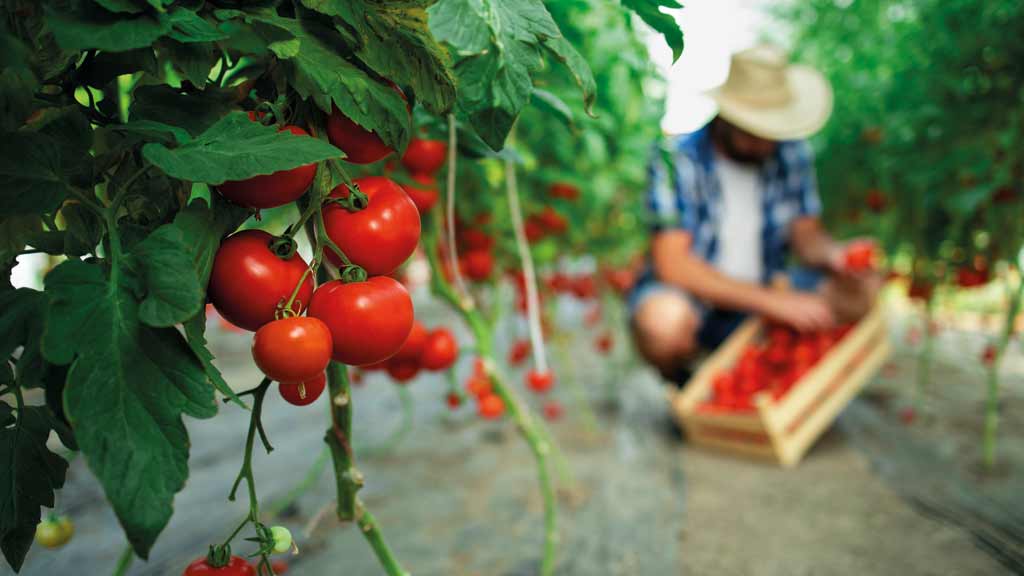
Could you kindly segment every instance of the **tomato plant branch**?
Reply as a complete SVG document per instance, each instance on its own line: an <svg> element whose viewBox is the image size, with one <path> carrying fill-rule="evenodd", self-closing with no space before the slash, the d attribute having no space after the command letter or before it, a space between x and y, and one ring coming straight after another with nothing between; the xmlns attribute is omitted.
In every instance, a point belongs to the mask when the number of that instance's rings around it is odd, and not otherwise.
<svg viewBox="0 0 1024 576"><path fill-rule="evenodd" d="M543 374L548 371L547 359L545 352L543 332L541 325L539 299L536 281L536 275L528 242L526 237L516 180L515 159L510 156L505 162L506 189L515 238L520 258L522 263L527 299L528 322L534 362L536 369Z"/></svg>
<svg viewBox="0 0 1024 576"><path fill-rule="evenodd" d="M258 521L259 515L259 506L252 467L252 458L257 430L263 428L260 422L263 402L267 391L271 383L270 378L264 378L258 388L253 392L254 402L250 417L250 424L247 436L243 463L229 494L229 500L234 501L239 487L244 478L246 482L248 490L250 509L248 521ZM268 453L273 450L272 446L264 444Z"/></svg>
<svg viewBox="0 0 1024 576"><path fill-rule="evenodd" d="M368 511L360 500L356 499L356 520L360 530L374 551L386 572L390 576L411 576L409 572L404 570L388 546L374 516Z"/></svg>
<svg viewBox="0 0 1024 576"><path fill-rule="evenodd" d="M132 546L131 545L127 545L120 556L112 576L124 576L134 560L134 554Z"/></svg>
<svg viewBox="0 0 1024 576"><path fill-rule="evenodd" d="M1022 298L1024 298L1024 277L1019 277L1016 288L1009 296L1009 302L1003 327L995 347L995 355L987 365L987 386L982 451L982 460L985 467L991 470L996 464L997 436L999 421L999 371L1008 344L1013 334L1017 317L1021 310Z"/></svg>
<svg viewBox="0 0 1024 576"><path fill-rule="evenodd" d="M473 300L458 265L458 254L456 242L456 212L455 208L456 194L457 140L456 122L454 114L448 114L449 135L448 144L448 158L446 196L446 207L445 212L446 216L448 256L456 288L462 299L466 300L464 306L473 307Z"/></svg>
<svg viewBox="0 0 1024 576"><path fill-rule="evenodd" d="M544 512L544 534L541 576L553 575L559 538L557 527L557 503L553 484L548 467L548 458L553 450L553 443L538 424L535 417L506 384L497 371L493 343L493 329L477 308L466 304L457 294L443 276L436 248L438 237L437 227L428 221L425 230L424 242L427 247L426 252L431 270L431 284L434 292L448 302L462 317L473 333L478 352L493 390L503 401L512 419L519 429L535 459Z"/></svg>

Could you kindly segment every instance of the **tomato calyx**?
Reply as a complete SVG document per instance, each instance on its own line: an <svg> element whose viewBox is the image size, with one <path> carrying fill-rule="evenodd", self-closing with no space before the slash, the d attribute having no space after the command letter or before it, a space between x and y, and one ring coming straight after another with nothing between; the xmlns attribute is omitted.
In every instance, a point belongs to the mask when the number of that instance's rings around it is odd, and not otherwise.
<svg viewBox="0 0 1024 576"><path fill-rule="evenodd" d="M346 184L348 194L342 197L335 197L329 198L323 203L328 204L332 203L336 204L351 213L358 212L365 209L369 206L369 199L367 195L359 189L358 184L353 183L351 184Z"/></svg>
<svg viewBox="0 0 1024 576"><path fill-rule="evenodd" d="M368 277L366 270L359 266L354 264L347 264L342 267L340 276L343 283L354 283L365 282Z"/></svg>
<svg viewBox="0 0 1024 576"><path fill-rule="evenodd" d="M298 248L297 243L292 236L288 235L273 237L268 246L270 251L283 260L287 260L293 257L296 253Z"/></svg>
<svg viewBox="0 0 1024 576"><path fill-rule="evenodd" d="M210 545L208 553L206 557L206 564L212 568L222 568L227 566L231 563L232 555L230 544L224 544L222 545Z"/></svg>

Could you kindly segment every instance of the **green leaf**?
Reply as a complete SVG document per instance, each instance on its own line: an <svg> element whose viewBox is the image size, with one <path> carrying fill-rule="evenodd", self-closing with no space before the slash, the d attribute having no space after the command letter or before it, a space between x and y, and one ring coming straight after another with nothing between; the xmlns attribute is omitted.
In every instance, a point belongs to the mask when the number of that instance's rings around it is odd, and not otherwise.
<svg viewBox="0 0 1024 576"><path fill-rule="evenodd" d="M104 231L102 222L94 212L78 203L67 202L63 205L60 211L65 220L64 251L67 255L74 257L84 256L93 252L101 240Z"/></svg>
<svg viewBox="0 0 1024 576"><path fill-rule="evenodd" d="M592 109L596 96L596 83L589 65L570 43L564 37L544 39L543 44L567 67L572 74L583 95L584 109L589 115L593 116Z"/></svg>
<svg viewBox="0 0 1024 576"><path fill-rule="evenodd" d="M200 89L205 88L212 68L219 57L214 51L214 45L207 43L183 43L170 40L161 43L176 68L184 78Z"/></svg>
<svg viewBox="0 0 1024 576"><path fill-rule="evenodd" d="M42 292L26 288L20 288L15 290L5 290L0 293L0 358L9 359L16 349L27 341L33 330L33 322L38 320L42 311L42 305L44 301Z"/></svg>
<svg viewBox="0 0 1024 576"><path fill-rule="evenodd" d="M542 62L540 49L545 41L560 38L560 32L541 0L442 0L429 9L431 29L436 38L453 46L461 58L455 65L460 87L459 104L482 139L495 150L502 148L513 123L528 102L533 90L531 74L539 70ZM566 61L569 55L561 44L548 47L554 51L562 49L561 57Z"/></svg>
<svg viewBox="0 0 1024 576"><path fill-rule="evenodd" d="M419 102L436 114L444 114L453 106L456 94L455 79L450 67L450 59L446 51L430 34L426 9L436 0L415 0L384 2L361 0L301 0L305 7L342 19L346 32L359 40L354 55L377 73L386 78L401 79L401 83L412 87Z"/></svg>
<svg viewBox="0 0 1024 576"><path fill-rule="evenodd" d="M347 50L336 42L338 33L313 21L265 17L261 21L290 32L299 42L297 52L293 42L273 44L269 47L289 68L291 86L305 99L312 99L322 111L331 112L332 102L343 114L362 127L378 134L387 145L394 149L403 150L407 144L411 131L410 117L405 101L395 90L371 77L345 57Z"/></svg>
<svg viewBox="0 0 1024 576"><path fill-rule="evenodd" d="M0 265L14 259L26 246L35 235L41 232L41 225L38 217L30 215L14 215L10 216L0 217Z"/></svg>
<svg viewBox="0 0 1024 576"><path fill-rule="evenodd" d="M573 113L567 104L556 95L546 90L534 88L533 92L534 102L557 116L568 126L572 126L575 121Z"/></svg>
<svg viewBox="0 0 1024 576"><path fill-rule="evenodd" d="M181 43L214 42L229 37L222 30L193 11L185 9L178 9L171 12L170 19L173 28L167 36Z"/></svg>
<svg viewBox="0 0 1024 576"><path fill-rule="evenodd" d="M174 149L155 143L143 146L143 156L170 176L188 181L214 184L250 178L342 156L341 151L322 140L292 133L251 121L246 114L239 112L226 116L193 141Z"/></svg>
<svg viewBox="0 0 1024 576"><path fill-rule="evenodd" d="M172 30L172 20L164 13L152 14L148 13L134 14L113 13L84 0L74 0L66 10L46 6L46 14L48 26L61 47L68 50L96 49L115 52L147 47Z"/></svg>
<svg viewBox="0 0 1024 576"><path fill-rule="evenodd" d="M61 457L49 451L46 445L50 432L63 427L46 407L28 406L16 413L6 404L0 404L0 495L0 546L9 565L16 571L20 570L25 557L32 543L37 525L41 518L40 506L54 507L54 491L63 487L69 464Z"/></svg>
<svg viewBox="0 0 1024 576"><path fill-rule="evenodd" d="M0 212L7 214L39 214L53 211L69 193L70 184L65 168L67 162L58 143L46 134L18 132L0 134L0 177L4 182L5 191L0 197Z"/></svg>
<svg viewBox="0 0 1024 576"><path fill-rule="evenodd" d="M194 316L203 306L204 292L197 278L188 246L180 229L172 225L164 225L153 232L146 239L135 246L128 260L128 266L132 267L144 283L144 296L139 307L139 318L146 324L156 327L169 327L186 321Z"/></svg>
<svg viewBox="0 0 1024 576"><path fill-rule="evenodd" d="M30 53L27 47L16 38L7 34L0 33L0 94L0 131L15 131L25 123L34 109L33 95L38 87L38 82L29 65Z"/></svg>
<svg viewBox="0 0 1024 576"><path fill-rule="evenodd" d="M194 136L202 133L219 120L231 110L235 109L234 94L226 90L207 89L197 94L183 93L167 85L141 87L135 90L133 102L129 111L129 115L132 121L143 120L181 128Z"/></svg>
<svg viewBox="0 0 1024 576"><path fill-rule="evenodd" d="M676 9L683 8L682 4L674 0L622 0L623 6L635 12L645 22L655 30L663 35L673 54L673 63L681 56L684 48L684 35L679 25L671 15L661 12L660 7Z"/></svg>
<svg viewBox="0 0 1024 576"><path fill-rule="evenodd" d="M174 495L182 488L188 474L189 439L181 417L209 418L216 413L216 404L209 378L179 332L173 328L152 328L140 323L139 307L133 295L142 283L127 270L114 269L114 279L99 265L75 260L64 262L45 277L49 308L43 339L43 353L48 361L63 365L73 360L65 388L65 406L81 449L104 490L136 553L144 558L171 517Z"/></svg>

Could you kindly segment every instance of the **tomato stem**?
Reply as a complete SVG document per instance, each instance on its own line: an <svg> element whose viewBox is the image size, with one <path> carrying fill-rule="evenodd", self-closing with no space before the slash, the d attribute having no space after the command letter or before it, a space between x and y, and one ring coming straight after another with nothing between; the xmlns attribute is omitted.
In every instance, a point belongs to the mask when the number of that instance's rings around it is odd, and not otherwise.
<svg viewBox="0 0 1024 576"><path fill-rule="evenodd" d="M449 134L446 197L446 208L445 213L446 217L448 258L457 290L465 301L464 306L473 307L473 301L458 264L458 254L456 240L456 214L455 205L456 197L457 133L454 114L448 114L448 121Z"/></svg>
<svg viewBox="0 0 1024 576"><path fill-rule="evenodd" d="M134 555L132 546L129 543L124 549L120 557L113 573L113 576L124 576L134 560Z"/></svg>
<svg viewBox="0 0 1024 576"><path fill-rule="evenodd" d="M989 470L993 469L996 463L999 417L999 372L1006 348L1014 332L1016 319L1020 311L1024 292L1024 277L1020 277L1017 286L1009 295L1009 304L1007 309L1003 328L996 345L994 357L987 367L987 386L982 446L982 459L984 467Z"/></svg>
<svg viewBox="0 0 1024 576"><path fill-rule="evenodd" d="M493 391L501 398L533 454L537 467L539 485L543 502L544 516L544 538L540 575L549 576L554 572L559 538L557 524L557 502L548 464L549 456L557 450L553 442L547 435L532 413L506 384L498 372L493 349L493 329L475 306L462 300L443 276L436 248L438 237L437 227L428 222L424 239L428 261L431 269L431 285L434 292L448 302L458 312L469 326L474 336L479 355L482 360Z"/></svg>

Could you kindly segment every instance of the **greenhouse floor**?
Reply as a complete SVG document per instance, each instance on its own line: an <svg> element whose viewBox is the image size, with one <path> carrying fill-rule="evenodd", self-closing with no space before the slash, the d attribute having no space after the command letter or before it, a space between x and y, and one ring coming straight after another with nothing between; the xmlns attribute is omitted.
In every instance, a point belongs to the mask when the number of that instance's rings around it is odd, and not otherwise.
<svg viewBox="0 0 1024 576"><path fill-rule="evenodd" d="M915 361L899 329L892 337L898 348L889 364L793 471L695 449L677 437L669 421L664 389L649 371L634 367L608 369L599 361L575 362L576 375L597 408L588 421L564 380L558 393L567 415L552 428L569 463L561 475L559 575L708 575L914 574L985 575L1024 572L1024 403L1024 364L1018 351L1006 364L1000 469L982 476L977 465L983 381L973 350L982 346L977 335L949 332L939 337L934 374L913 424L904 423L913 388ZM355 391L357 452L367 482L361 497L377 517L397 556L414 575L535 575L542 534L540 502L531 454L510 425L482 423L469 407L450 415L443 403L445 385L439 376L422 376L408 388L416 406L412 431L386 446L403 421L400 397L393 385L380 376L371 376ZM176 501L176 514L146 563L136 562L129 575L178 575L189 560L229 533L245 512L245 505L225 501L241 460L248 415L226 405L213 421L189 421L192 443L190 481ZM329 512L334 487L328 471L276 520L292 528L302 553L290 559L289 575L380 574L374 558L355 527L338 525ZM95 481L78 459L60 506L78 526L74 541L58 552L33 548L22 574L111 574L124 541ZM268 398L264 424L276 451L256 456L257 486L265 507L300 482L321 451L326 418L322 401L305 410L281 403L274 392ZM243 388L259 381L248 357L248 336L215 332L211 335L227 379ZM591 356L589 344L581 339L570 351ZM606 399L609 388L619 397L615 408Z"/></svg>

